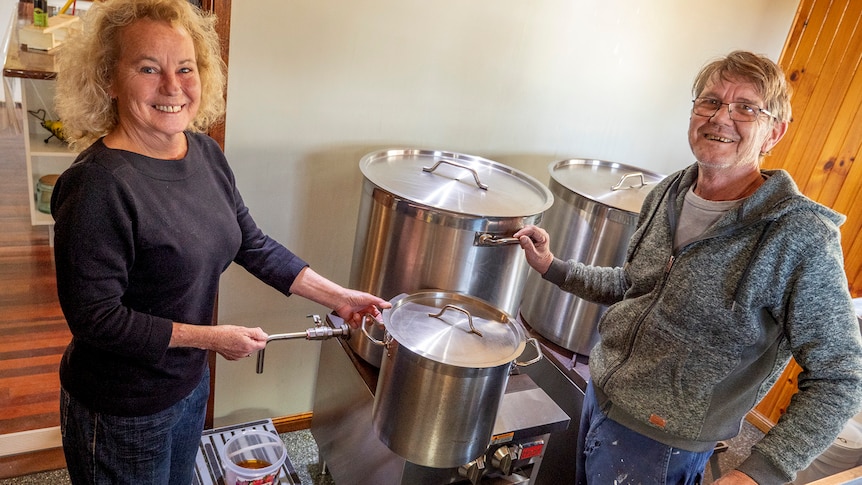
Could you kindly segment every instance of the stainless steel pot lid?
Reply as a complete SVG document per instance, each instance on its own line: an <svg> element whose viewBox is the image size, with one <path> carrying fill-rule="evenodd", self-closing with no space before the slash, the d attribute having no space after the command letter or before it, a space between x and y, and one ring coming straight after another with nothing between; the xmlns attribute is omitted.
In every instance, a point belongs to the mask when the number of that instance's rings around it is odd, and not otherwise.
<svg viewBox="0 0 862 485"><path fill-rule="evenodd" d="M627 165L607 161L587 159L570 159L554 162L549 165L549 171L553 180L574 193L613 208L634 213L638 213L647 194L664 176Z"/></svg>
<svg viewBox="0 0 862 485"><path fill-rule="evenodd" d="M547 187L529 175L499 163L479 157L457 153L432 150L412 149L391 149L369 153L360 160L360 169L367 179L381 188L400 198L426 206L456 213L488 217L517 217L541 214L553 204L553 196Z"/></svg>
<svg viewBox="0 0 862 485"><path fill-rule="evenodd" d="M424 357L444 364L469 368L489 368L512 362L524 351L525 338L522 328L506 313L479 299L460 293L441 291L422 291L394 300L393 307L383 311L386 332L402 346Z"/></svg>

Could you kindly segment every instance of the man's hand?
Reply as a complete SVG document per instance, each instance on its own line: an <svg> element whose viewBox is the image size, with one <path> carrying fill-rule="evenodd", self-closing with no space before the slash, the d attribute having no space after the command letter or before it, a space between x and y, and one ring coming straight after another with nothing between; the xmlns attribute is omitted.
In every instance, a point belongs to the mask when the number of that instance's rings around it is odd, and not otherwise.
<svg viewBox="0 0 862 485"><path fill-rule="evenodd" d="M713 482L713 485L758 485L755 481L745 474L737 470L733 470L723 475L717 480Z"/></svg>
<svg viewBox="0 0 862 485"><path fill-rule="evenodd" d="M526 259L529 265L541 274L546 273L553 261L554 257L549 248L549 236L546 231L538 227L532 225L528 225L516 232L513 236L519 239L520 245L525 252Z"/></svg>

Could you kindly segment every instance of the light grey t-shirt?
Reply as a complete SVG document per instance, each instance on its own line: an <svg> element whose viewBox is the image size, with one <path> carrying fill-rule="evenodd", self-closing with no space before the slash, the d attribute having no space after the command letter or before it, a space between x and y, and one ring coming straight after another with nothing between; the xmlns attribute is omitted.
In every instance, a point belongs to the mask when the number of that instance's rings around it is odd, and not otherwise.
<svg viewBox="0 0 862 485"><path fill-rule="evenodd" d="M682 247L697 238L727 212L736 208L743 199L727 201L712 201L704 199L695 194L693 188L686 193L674 241L675 249Z"/></svg>

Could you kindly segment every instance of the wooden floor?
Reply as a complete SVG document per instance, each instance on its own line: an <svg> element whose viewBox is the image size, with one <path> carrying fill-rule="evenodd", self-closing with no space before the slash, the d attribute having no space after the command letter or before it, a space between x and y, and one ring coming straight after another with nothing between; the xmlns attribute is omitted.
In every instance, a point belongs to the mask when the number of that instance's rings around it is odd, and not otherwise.
<svg viewBox="0 0 862 485"><path fill-rule="evenodd" d="M58 365L62 354L71 337L57 301L53 259L46 226L30 226L28 192L22 135L0 134L0 434L59 426L59 392ZM0 458L0 476L9 476L10 471L8 456Z"/></svg>

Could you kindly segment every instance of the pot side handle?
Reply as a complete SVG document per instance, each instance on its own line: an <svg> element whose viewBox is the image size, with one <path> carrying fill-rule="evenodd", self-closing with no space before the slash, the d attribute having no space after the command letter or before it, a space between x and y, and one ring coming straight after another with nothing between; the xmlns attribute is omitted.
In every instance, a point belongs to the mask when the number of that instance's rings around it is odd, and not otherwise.
<svg viewBox="0 0 862 485"><path fill-rule="evenodd" d="M372 324L380 324L373 316L369 314L364 314L361 329L366 338L376 345L381 346L385 346L385 342L377 339L369 334L367 327L367 323L370 318Z"/></svg>
<svg viewBox="0 0 862 485"><path fill-rule="evenodd" d="M518 362L516 358L514 364L518 366L528 366L533 364L537 362L543 358L543 354L536 338L528 338L526 343L532 343L535 348L537 352L537 356L525 362Z"/></svg>
<svg viewBox="0 0 862 485"><path fill-rule="evenodd" d="M520 240L518 238L495 235L488 233L476 233L474 237L474 246L486 247L515 245L520 244Z"/></svg>

